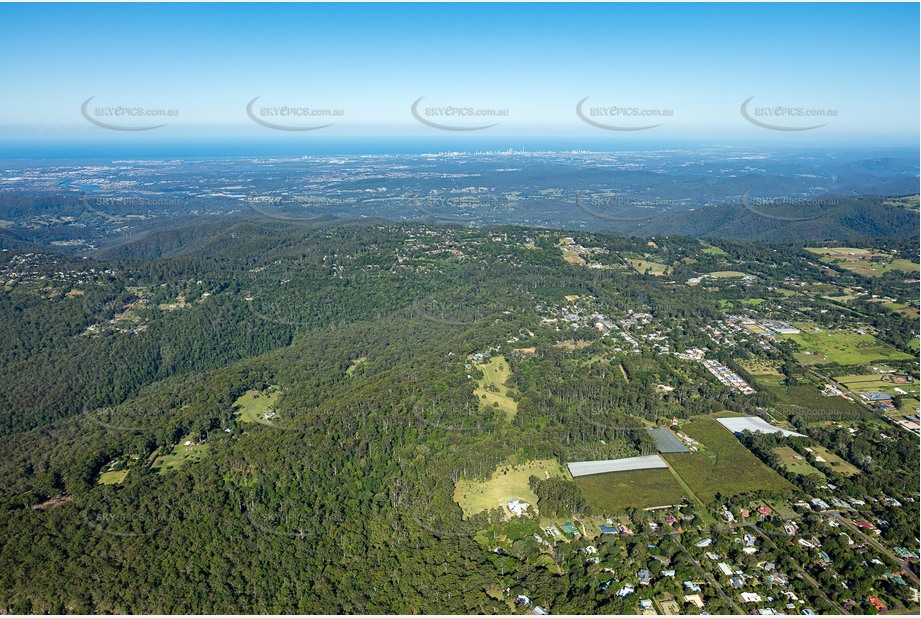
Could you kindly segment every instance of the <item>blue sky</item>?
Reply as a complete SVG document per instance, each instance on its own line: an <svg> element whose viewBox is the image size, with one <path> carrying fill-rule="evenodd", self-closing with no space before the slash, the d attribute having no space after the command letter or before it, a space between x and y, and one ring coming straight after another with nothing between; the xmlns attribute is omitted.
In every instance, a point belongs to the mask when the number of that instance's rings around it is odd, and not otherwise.
<svg viewBox="0 0 921 618"><path fill-rule="evenodd" d="M919 8L917 4L565 4L404 4L400 5L130 4L0 4L0 79L6 94L0 101L0 139L152 139L224 137L330 140L338 136L431 136L463 142L471 136L560 136L618 140L745 140L775 144L825 141L916 144L919 131ZM94 96L91 108L125 106L178 110L165 128L123 135L91 124L79 113L82 102ZM246 114L246 104L258 95L259 105L342 110L330 128L290 133L257 125ZM495 127L474 132L447 132L422 124L409 113L413 101L425 96L422 108L451 106L508 112ZM777 106L835 111L823 128L807 131L775 131L756 126L741 115L739 106L751 96L751 109ZM654 130L619 132L590 126L575 114L575 105L587 96L584 110L617 106L670 112ZM620 127L646 126L653 122L623 115L595 118ZM774 124L796 127L819 123L787 114ZM450 126L481 126L475 119L453 117ZM148 120L117 118L118 122L140 127ZM287 119L288 125L319 124L311 119Z"/></svg>

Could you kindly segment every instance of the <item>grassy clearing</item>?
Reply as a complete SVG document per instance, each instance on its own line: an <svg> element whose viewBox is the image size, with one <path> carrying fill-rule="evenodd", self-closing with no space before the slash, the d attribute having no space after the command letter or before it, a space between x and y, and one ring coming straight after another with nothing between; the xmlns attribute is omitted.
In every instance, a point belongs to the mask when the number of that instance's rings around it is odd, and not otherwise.
<svg viewBox="0 0 921 618"><path fill-rule="evenodd" d="M640 274L647 274L647 270L652 276L662 276L668 273L669 268L667 265L655 262L649 261L645 259L628 257L627 260L636 272Z"/></svg>
<svg viewBox="0 0 921 618"><path fill-rule="evenodd" d="M706 255L719 256L728 256L729 254L721 248L702 242L702 245L705 247L700 251Z"/></svg>
<svg viewBox="0 0 921 618"><path fill-rule="evenodd" d="M585 265L585 261L578 252L570 245L564 244L562 240L558 246L561 250L563 259L569 264Z"/></svg>
<svg viewBox="0 0 921 618"><path fill-rule="evenodd" d="M778 370L780 363L779 361L771 361L760 359L747 359L738 362L750 374L758 376L762 375L783 376Z"/></svg>
<svg viewBox="0 0 921 618"><path fill-rule="evenodd" d="M533 460L517 466L508 465L500 466L487 481L476 481L460 480L455 484L454 499L461 507L465 517L488 510L499 508L504 510L507 516L511 516L505 508L508 501L518 499L530 505L536 510L537 506L537 497L529 486L528 479L533 475L541 479L553 477L564 477L568 475L556 459L546 460Z"/></svg>
<svg viewBox="0 0 921 618"><path fill-rule="evenodd" d="M867 249L843 247L841 248L807 248L807 250L820 256L820 261L868 277L875 277L891 271L896 271L911 275L917 275L921 270L921 266L910 260L898 258L894 259L891 254Z"/></svg>
<svg viewBox="0 0 921 618"><path fill-rule="evenodd" d="M709 273L708 272L708 276L714 278L741 278L747 276L745 273L738 271L717 271Z"/></svg>
<svg viewBox="0 0 921 618"><path fill-rule="evenodd" d="M367 360L367 356L361 356L353 361L350 366L346 371L346 375L352 376L357 368L359 366Z"/></svg>
<svg viewBox="0 0 921 618"><path fill-rule="evenodd" d="M763 463L743 446L733 435L712 418L705 417L696 419L682 425L680 431L700 442L702 446L699 452L663 455L693 492L703 501L708 504L714 501L717 494L728 496L759 490L785 491L793 489L792 485Z"/></svg>
<svg viewBox="0 0 921 618"><path fill-rule="evenodd" d="M888 199L883 203L884 205L896 208L903 208L917 212L919 209L919 195L908 196Z"/></svg>
<svg viewBox="0 0 921 618"><path fill-rule="evenodd" d="M771 501L767 501L766 505L770 507L775 515L785 520L794 519L798 519L802 516L797 513L789 503L783 500L775 500Z"/></svg>
<svg viewBox="0 0 921 618"><path fill-rule="evenodd" d="M915 319L917 319L921 313L918 308L903 303L893 302L882 299L869 299L873 302L877 302L889 310L906 316Z"/></svg>
<svg viewBox="0 0 921 618"><path fill-rule="evenodd" d="M173 311L187 307L186 301L186 297L179 293L175 301L167 303L162 303L158 305L158 309L165 311Z"/></svg>
<svg viewBox="0 0 921 618"><path fill-rule="evenodd" d="M900 394L893 389L898 388L911 395L917 396L919 393L919 385L916 383L909 383L906 381L899 382L897 377L890 374L865 374L863 375L852 375L836 377L835 380L844 385L850 390L858 393L865 392L886 392L892 395Z"/></svg>
<svg viewBox="0 0 921 618"><path fill-rule="evenodd" d="M823 482L827 482L825 475L811 465L801 456L791 448L786 446L773 448L773 451L778 457L786 470L799 475L808 475L813 474L818 475L822 478Z"/></svg>
<svg viewBox="0 0 921 618"><path fill-rule="evenodd" d="M893 347L877 340L873 335L857 333L845 330L823 330L816 332L810 328L809 330L803 329L801 333L781 336L794 342L803 350L810 354L801 353L797 355L797 360L806 364L823 364L836 363L840 365L853 365L866 364L879 361L889 361L912 360L912 356L897 350Z"/></svg>
<svg viewBox="0 0 921 618"><path fill-rule="evenodd" d="M269 421L264 418L264 414L272 412L280 395L280 391L274 388L270 388L269 390L264 392L253 389L247 391L236 400L233 407L237 409L238 417L241 422L252 423L259 423L267 425L272 425Z"/></svg>
<svg viewBox="0 0 921 618"><path fill-rule="evenodd" d="M921 270L921 265L906 259L894 259L888 264L889 270L895 270L909 274L913 274L917 275Z"/></svg>
<svg viewBox="0 0 921 618"><path fill-rule="evenodd" d="M589 346L593 342L586 340L574 340L571 339L562 341L555 343L554 347L570 350L581 349Z"/></svg>
<svg viewBox="0 0 921 618"><path fill-rule="evenodd" d="M662 468L609 473L578 477L574 480L596 513L613 514L622 512L629 508L645 508L670 505L682 503L687 497L679 484L668 469Z"/></svg>
<svg viewBox="0 0 921 618"><path fill-rule="evenodd" d="M506 383L510 373L507 361L501 354L493 357L486 363L477 363L476 367L482 371L484 377L478 381L478 385L473 392L483 407L493 407L503 411L510 421L517 412L517 401L513 398L514 394L513 390L507 387Z"/></svg>
<svg viewBox="0 0 921 618"><path fill-rule="evenodd" d="M853 476L859 474L860 470L823 446L816 446L809 447L816 456L817 461L824 459L827 464L837 473L847 476Z"/></svg>
<svg viewBox="0 0 921 618"><path fill-rule="evenodd" d="M151 467L152 470L161 474L178 469L188 463L201 461L208 452L208 443L196 444L197 436L189 435L184 438L179 444L175 445L170 453L158 456L154 461Z"/></svg>
<svg viewBox="0 0 921 618"><path fill-rule="evenodd" d="M101 473L99 478L98 483L102 485L115 484L120 484L124 481L130 471L126 469L125 470L115 471L109 471Z"/></svg>

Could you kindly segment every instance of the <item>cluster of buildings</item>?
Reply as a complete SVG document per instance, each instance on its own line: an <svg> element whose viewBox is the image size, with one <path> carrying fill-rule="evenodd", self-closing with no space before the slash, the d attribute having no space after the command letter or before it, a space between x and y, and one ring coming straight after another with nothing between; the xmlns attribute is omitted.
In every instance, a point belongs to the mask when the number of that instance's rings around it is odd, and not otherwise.
<svg viewBox="0 0 921 618"><path fill-rule="evenodd" d="M754 394L756 391L743 379L736 373L716 360L712 360L702 359L700 362L723 384L743 394Z"/></svg>

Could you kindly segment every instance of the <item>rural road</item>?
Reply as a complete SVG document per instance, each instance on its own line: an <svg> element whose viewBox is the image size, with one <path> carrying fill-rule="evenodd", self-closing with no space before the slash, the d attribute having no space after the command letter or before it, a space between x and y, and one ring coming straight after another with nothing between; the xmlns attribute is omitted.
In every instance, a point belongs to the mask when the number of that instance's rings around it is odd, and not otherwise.
<svg viewBox="0 0 921 618"><path fill-rule="evenodd" d="M829 513L849 530L854 532L870 545L888 557L900 567L916 585L919 585L919 578L913 571L908 563L896 555L881 543L863 533L861 529L854 525L846 519L838 512Z"/></svg>
<svg viewBox="0 0 921 618"><path fill-rule="evenodd" d="M830 606L834 607L839 614L848 614L842 606L832 600L825 592L817 581L800 567L796 576L803 579L815 588ZM746 525L753 530L767 542L776 549L778 549L776 544L761 530L754 524Z"/></svg>
<svg viewBox="0 0 921 618"><path fill-rule="evenodd" d="M681 542L680 537L677 533L671 535L672 539L685 554L695 566L703 572L706 579L717 591L720 596L726 604L733 608L737 614L744 615L746 614L725 592L722 587L712 574L702 567L699 561L691 554L687 550Z"/></svg>

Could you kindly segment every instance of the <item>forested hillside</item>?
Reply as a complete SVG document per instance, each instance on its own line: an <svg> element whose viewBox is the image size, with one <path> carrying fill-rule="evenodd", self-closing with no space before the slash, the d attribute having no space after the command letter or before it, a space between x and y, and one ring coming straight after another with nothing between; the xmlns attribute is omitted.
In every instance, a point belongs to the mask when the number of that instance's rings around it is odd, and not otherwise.
<svg viewBox="0 0 921 618"><path fill-rule="evenodd" d="M833 267L837 286L867 284L856 273L820 263L802 247L718 243L719 247L681 236L657 241L585 234L569 240L547 230L386 224L292 225L235 221L160 231L87 260L40 252L0 252L0 381L0 468L0 607L14 612L257 613L510 613L517 594L526 592L557 613L622 613L634 607L600 586L611 577L578 554L583 544L549 550L531 538L543 533L536 518L508 519L497 505L464 518L458 481L485 482L503 465L619 458L656 453L648 427L721 411L760 414L783 399L769 388L747 396L720 385L701 364L674 353L709 344L718 358L744 372L738 361L764 355L793 367L796 349L780 341L770 351L752 338L729 350L717 347L706 330L734 305L755 295L769 305L792 297L779 289L791 276L804 286L823 285ZM575 482L547 474L530 482L542 513L598 517ZM885 308L878 336L896 367L910 357L918 326L907 316ZM838 306L820 295L793 297L785 310L811 320ZM872 284L892 294L911 295L906 273L892 270ZM749 490L751 496L782 494L783 479ZM686 501L687 520L706 515L703 504ZM916 262L910 247L893 244L884 250ZM685 281L712 272L703 285ZM611 541L602 552L620 552ZM841 311L842 328L853 318Z"/></svg>

